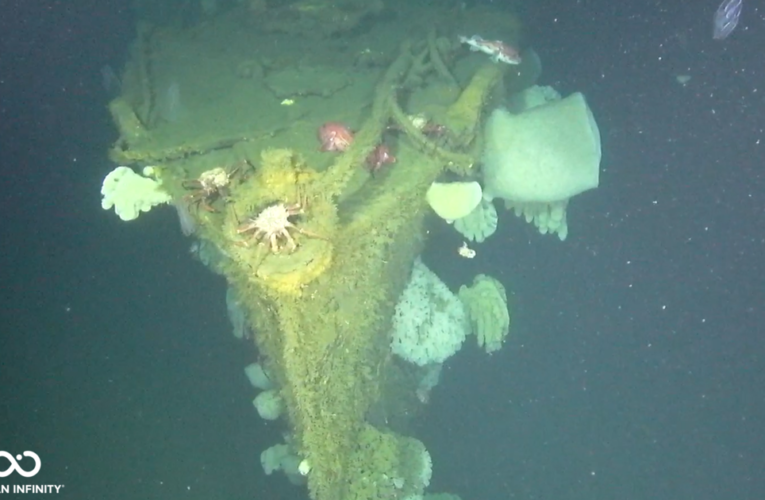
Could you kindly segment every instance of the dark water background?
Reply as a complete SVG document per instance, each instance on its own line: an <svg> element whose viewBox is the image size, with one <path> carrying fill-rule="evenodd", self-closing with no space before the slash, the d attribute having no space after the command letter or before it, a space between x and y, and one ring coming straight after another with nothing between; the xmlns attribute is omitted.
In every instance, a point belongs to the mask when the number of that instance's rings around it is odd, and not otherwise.
<svg viewBox="0 0 765 500"><path fill-rule="evenodd" d="M711 17L717 2L558 1L533 1L519 9L545 67L542 83L587 95L601 129L604 154L600 189L575 199L569 207L570 238L563 244L505 216L498 234L481 247L479 260L458 263L430 251L425 261L453 287L480 271L498 276L513 292L513 331L503 350L487 359L471 345L450 361L428 409L428 423L418 432L434 458L433 491L452 491L468 499L765 499L765 346L763 342L765 285L765 131L765 12L752 1L745 5L739 29L723 43L711 40ZM36 450L44 464L33 484L66 484L62 497L78 499L129 498L197 499L298 498L303 494L280 477L266 478L259 467L259 451L279 441L278 427L258 420L250 404L252 392L241 372L253 353L232 340L223 302L225 284L191 259L171 211L160 211L126 225L98 207L100 182L110 168L104 150L115 137L98 73L103 64L121 65L136 22L122 2L86 0L4 0L0 28L0 159L3 193L0 197L0 451ZM457 247L457 236L445 232L436 238ZM685 88L674 81L677 74L693 75Z"/></svg>

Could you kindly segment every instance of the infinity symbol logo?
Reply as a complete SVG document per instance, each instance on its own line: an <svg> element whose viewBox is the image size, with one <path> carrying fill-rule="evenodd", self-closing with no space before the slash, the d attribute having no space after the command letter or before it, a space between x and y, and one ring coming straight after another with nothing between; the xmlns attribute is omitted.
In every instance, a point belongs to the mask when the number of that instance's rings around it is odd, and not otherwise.
<svg viewBox="0 0 765 500"><path fill-rule="evenodd" d="M22 454L18 454L15 458L12 455L5 451L0 451L0 456L8 459L10 463L10 466L7 470L0 472L0 479L8 476L15 471L24 477L31 477L36 475L39 471L41 467L41 462L39 457L36 453L29 451L24 451L23 456L31 457L35 462L35 466L33 470L28 472L22 469L17 460L22 460Z"/></svg>

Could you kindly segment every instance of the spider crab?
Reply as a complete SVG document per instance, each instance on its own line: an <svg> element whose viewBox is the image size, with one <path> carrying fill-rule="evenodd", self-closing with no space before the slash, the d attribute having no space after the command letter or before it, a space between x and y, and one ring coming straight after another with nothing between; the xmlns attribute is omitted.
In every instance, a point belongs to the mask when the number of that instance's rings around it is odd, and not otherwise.
<svg viewBox="0 0 765 500"><path fill-rule="evenodd" d="M240 165L230 171L222 167L218 167L202 172L197 179L189 180L184 180L182 184L185 189L191 190L191 193L184 196L184 200L188 203L189 206L194 205L202 208L210 212L216 212L212 205L218 198L226 198L228 195L228 190L232 177L239 171Z"/></svg>
<svg viewBox="0 0 765 500"><path fill-rule="evenodd" d="M278 253L287 248L290 253L295 251L298 246L289 230L293 230L310 237L325 239L320 236L300 228L290 221L289 217L304 214L305 202L300 202L289 204L279 202L268 206L255 216L251 216L236 229L237 234L241 234L253 232L252 239L264 243L268 243L271 252Z"/></svg>

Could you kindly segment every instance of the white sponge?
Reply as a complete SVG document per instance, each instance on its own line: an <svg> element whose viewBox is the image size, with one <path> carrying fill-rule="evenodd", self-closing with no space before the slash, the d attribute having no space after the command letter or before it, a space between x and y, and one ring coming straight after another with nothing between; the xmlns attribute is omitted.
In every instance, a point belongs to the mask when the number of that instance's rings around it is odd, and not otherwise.
<svg viewBox="0 0 765 500"><path fill-rule="evenodd" d="M266 391L274 388L274 384L265 370L262 365L256 362L253 362L245 367L244 371L249 381L253 387Z"/></svg>
<svg viewBox="0 0 765 500"><path fill-rule="evenodd" d="M114 207L115 213L124 221L134 220L143 212L147 212L153 207L157 205L171 202L171 196L161 188L160 183L156 180L141 176L128 167L120 166L111 171L104 179L101 190L102 198L102 209L108 210Z"/></svg>
<svg viewBox="0 0 765 500"><path fill-rule="evenodd" d="M284 402L278 391L274 389L261 392L253 401L253 404L261 418L268 420L277 420L284 410Z"/></svg>
<svg viewBox="0 0 765 500"><path fill-rule="evenodd" d="M484 195L487 199L503 198L508 206L534 223L542 234L555 233L564 241L568 233L566 208L569 198L588 190L598 187L601 152L600 136L596 122L583 96L577 92L563 99L554 100L541 105L530 102L524 104L532 107L516 115L500 109L495 110L487 121L483 159Z"/></svg>
<svg viewBox="0 0 765 500"><path fill-rule="evenodd" d="M455 220L466 216L479 204L482 198L482 190L480 184L474 181L469 181L465 182L458 182L444 183L434 182L427 191L426 196L428 202L438 216L450 223Z"/></svg>
<svg viewBox="0 0 765 500"><path fill-rule="evenodd" d="M574 93L564 99L535 107L518 115L513 115L501 109L495 110L489 118L486 127L486 141L483 160L484 192L488 198L501 198L516 203L548 203L566 200L580 193L597 187L599 182L599 166L601 158L600 137L594 118L582 94Z"/></svg>
<svg viewBox="0 0 765 500"><path fill-rule="evenodd" d="M391 347L393 353L410 362L422 366L432 363L441 363L458 351L470 330L470 324L464 305L435 274L417 258L414 265L409 283L399 298L394 314Z"/></svg>
<svg viewBox="0 0 765 500"><path fill-rule="evenodd" d="M274 471L282 469L282 461L290 455L290 450L288 445L284 444L277 444L265 450L261 453L261 464L266 475L271 475Z"/></svg>

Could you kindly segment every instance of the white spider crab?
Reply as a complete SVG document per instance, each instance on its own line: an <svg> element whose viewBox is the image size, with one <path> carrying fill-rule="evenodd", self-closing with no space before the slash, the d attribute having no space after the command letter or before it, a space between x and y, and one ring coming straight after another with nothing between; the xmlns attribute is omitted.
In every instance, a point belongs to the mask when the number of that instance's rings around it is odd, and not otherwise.
<svg viewBox="0 0 765 500"><path fill-rule="evenodd" d="M194 205L201 207L210 212L216 211L212 206L213 202L220 198L227 198L231 179L240 169L241 165L229 171L221 167L214 168L201 173L197 179L189 180L184 180L182 184L184 188L193 191L183 197L189 206Z"/></svg>
<svg viewBox="0 0 765 500"><path fill-rule="evenodd" d="M261 242L268 242L270 249L273 253L279 253L286 247L279 242L282 240L290 252L295 251L298 246L289 231L293 229L301 234L311 237L324 239L320 236L304 230L296 226L288 219L292 216L304 213L304 204L299 202L293 204L277 203L269 206L253 217L249 218L237 228L237 235L254 231L252 238Z"/></svg>

